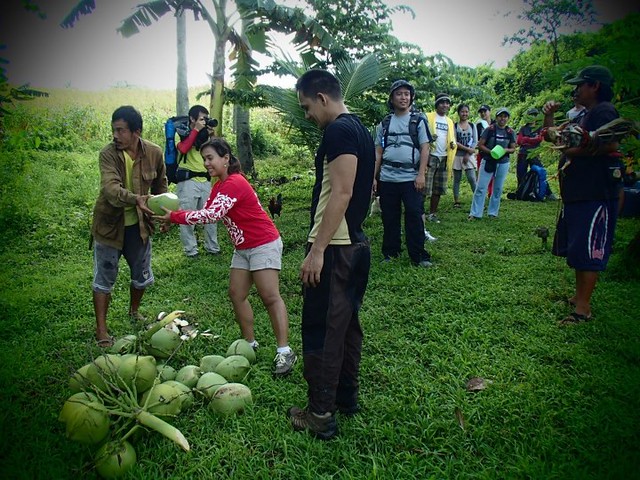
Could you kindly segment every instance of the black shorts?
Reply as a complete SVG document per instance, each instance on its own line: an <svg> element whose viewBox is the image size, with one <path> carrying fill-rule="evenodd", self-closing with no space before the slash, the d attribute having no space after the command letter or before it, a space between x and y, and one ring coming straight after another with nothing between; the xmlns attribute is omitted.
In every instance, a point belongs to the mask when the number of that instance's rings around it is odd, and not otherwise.
<svg viewBox="0 0 640 480"><path fill-rule="evenodd" d="M558 219L552 253L557 256L566 257L569 267L581 271L604 271L606 267L612 248L613 236L617 218L618 200L609 200L589 201L564 204Z"/></svg>

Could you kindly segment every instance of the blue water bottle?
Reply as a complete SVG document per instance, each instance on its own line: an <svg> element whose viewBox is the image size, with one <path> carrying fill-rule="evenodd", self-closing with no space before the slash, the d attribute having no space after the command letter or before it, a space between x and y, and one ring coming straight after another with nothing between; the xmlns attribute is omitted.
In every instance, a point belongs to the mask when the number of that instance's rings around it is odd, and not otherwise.
<svg viewBox="0 0 640 480"><path fill-rule="evenodd" d="M165 150L165 164L171 165L176 163L177 155L176 151L175 138L176 128L174 122L170 118L165 124L165 135L166 139Z"/></svg>

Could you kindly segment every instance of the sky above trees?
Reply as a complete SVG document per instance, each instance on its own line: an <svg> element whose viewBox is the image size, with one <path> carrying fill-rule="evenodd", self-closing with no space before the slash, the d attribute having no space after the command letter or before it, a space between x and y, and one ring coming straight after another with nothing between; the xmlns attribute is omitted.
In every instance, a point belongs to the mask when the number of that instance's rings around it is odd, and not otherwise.
<svg viewBox="0 0 640 480"><path fill-rule="evenodd" d="M135 36L125 39L116 33L116 27L140 0L96 0L97 8L92 15L81 17L73 29L62 29L59 24L76 0L59 0L55 2L42 2L42 8L47 14L46 21L24 11L17 0L10 0L0 19L0 43L8 45L1 55L11 61L7 68L9 81L15 84L30 83L33 87L48 88L72 87L87 90L97 90L119 85L133 85L151 88L175 89L175 22L170 15ZM517 18L517 10L522 4L516 0L461 0L450 2L431 0L391 0L389 4L403 4L415 9L416 19L405 13L398 13L393 18L395 35L400 39L420 46L427 55L442 53L459 65L475 66L490 62L496 67L503 67L518 51L518 46L501 46L503 37L516 31L523 24ZM192 87L209 84L208 74L212 69L213 41L209 27L203 21L195 22L189 16L187 48L188 82ZM633 2L601 1L595 2L601 21L608 22L621 18L634 9ZM262 78L260 83L279 83L276 78ZM278 3L294 6L296 1L286 0ZM287 44L286 38L281 37L278 44Z"/></svg>

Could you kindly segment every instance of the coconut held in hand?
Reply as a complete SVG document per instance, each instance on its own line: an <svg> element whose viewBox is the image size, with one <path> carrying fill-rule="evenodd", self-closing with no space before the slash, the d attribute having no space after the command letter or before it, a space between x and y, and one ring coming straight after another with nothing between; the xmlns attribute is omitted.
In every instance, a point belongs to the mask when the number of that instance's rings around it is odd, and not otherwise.
<svg viewBox="0 0 640 480"><path fill-rule="evenodd" d="M176 194L169 192L157 195L153 195L149 198L147 202L147 206L157 215L163 215L166 213L162 207L164 207L171 211L175 211L179 209L179 199Z"/></svg>

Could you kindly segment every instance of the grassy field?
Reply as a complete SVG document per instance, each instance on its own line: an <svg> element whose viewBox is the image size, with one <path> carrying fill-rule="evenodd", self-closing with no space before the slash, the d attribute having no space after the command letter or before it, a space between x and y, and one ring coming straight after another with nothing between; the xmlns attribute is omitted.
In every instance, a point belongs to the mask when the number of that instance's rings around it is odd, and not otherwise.
<svg viewBox="0 0 640 480"><path fill-rule="evenodd" d="M396 262L381 263L381 218L369 217L365 228L372 241L373 265L361 317L365 334L361 378L362 413L351 419L339 417L340 437L323 443L291 429L285 414L290 405L304 405L306 392L301 363L287 379L273 380L269 372L276 347L267 316L256 295L252 297L261 349L248 381L255 405L239 417L218 418L201 401L174 421L193 448L186 454L161 436L148 434L136 440L138 463L127 478L315 479L532 478L540 479L637 478L640 453L640 336L637 324L640 293L638 266L626 262L623 249L640 227L639 219L622 219L617 230L614 256L593 297L594 321L573 327L559 327L556 322L570 311L564 301L571 293L574 278L562 259L553 257L535 234L536 226L554 227L559 202L528 203L503 200L499 219L467 223L467 209L454 210L450 194L441 201L442 224L428 226L439 241L428 245L436 267L426 270L412 268L405 252ZM5 333L0 340L0 395L6 408L0 417L0 470L2 478L95 478L89 448L68 441L56 416L68 395L67 376L98 353L93 341L94 321L91 299L92 253L88 248L88 224L98 185L96 148L101 142L72 151L28 149L22 145L0 153L0 218L6 233L0 249L0 299ZM222 354L239 334L226 293L232 248L222 227L219 231L223 256L187 260L182 254L176 227L168 234L153 238L155 283L143 299L143 312L150 316L175 309L184 309L191 320L220 337L195 339L178 350L175 366L197 363L204 354ZM277 192L285 198L282 217L275 220L285 244L281 291L290 315L292 348L301 353L299 267L303 257L312 176L309 163L273 157L257 161L257 191L264 205ZM131 332L128 317L128 269L123 261L109 316L110 331L117 337ZM466 380L477 375L490 381L488 388L475 394L465 391ZM464 184L462 201L468 209L471 194ZM22 168L16 179L9 166L18 160ZM281 185L271 181L284 175L290 180ZM510 174L506 191L513 189L515 180Z"/></svg>

